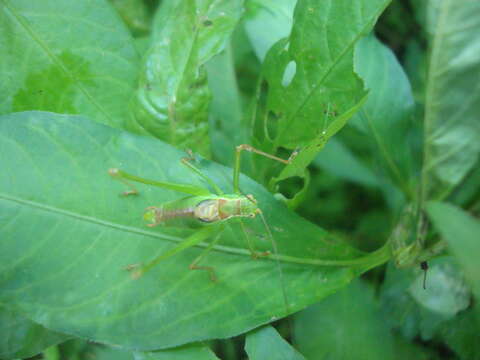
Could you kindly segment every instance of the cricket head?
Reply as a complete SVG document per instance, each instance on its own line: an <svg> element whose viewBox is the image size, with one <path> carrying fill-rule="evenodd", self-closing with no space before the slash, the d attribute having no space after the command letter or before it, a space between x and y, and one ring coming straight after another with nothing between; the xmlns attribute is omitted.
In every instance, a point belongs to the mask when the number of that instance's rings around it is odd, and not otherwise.
<svg viewBox="0 0 480 360"><path fill-rule="evenodd" d="M261 211L258 207L256 199L251 195L245 195L245 197L240 200L241 213L245 216L254 217Z"/></svg>
<svg viewBox="0 0 480 360"><path fill-rule="evenodd" d="M156 223L156 208L154 207L148 207L145 211L143 215L143 219L148 223L147 226L154 226Z"/></svg>

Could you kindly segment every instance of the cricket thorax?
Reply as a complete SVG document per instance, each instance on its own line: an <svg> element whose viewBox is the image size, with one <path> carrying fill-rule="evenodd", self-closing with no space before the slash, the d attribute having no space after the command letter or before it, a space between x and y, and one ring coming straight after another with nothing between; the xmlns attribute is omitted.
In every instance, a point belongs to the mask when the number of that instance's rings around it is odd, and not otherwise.
<svg viewBox="0 0 480 360"><path fill-rule="evenodd" d="M226 220L235 217L255 217L259 210L255 203L249 199L244 197L237 197L235 198L220 198L204 200L197 204L194 210L194 217L205 222L212 222Z"/></svg>

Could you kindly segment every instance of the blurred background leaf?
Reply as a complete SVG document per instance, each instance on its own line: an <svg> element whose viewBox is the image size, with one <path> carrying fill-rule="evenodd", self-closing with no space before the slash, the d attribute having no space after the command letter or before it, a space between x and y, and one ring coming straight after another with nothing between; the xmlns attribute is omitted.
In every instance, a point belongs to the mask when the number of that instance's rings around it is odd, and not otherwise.
<svg viewBox="0 0 480 360"><path fill-rule="evenodd" d="M480 79L480 39L478 35L480 27L480 3L476 1L430 0L426 10L427 19L426 24L430 44L425 94L424 143L424 166L422 172L423 192L426 199L440 200L445 198L472 168L478 159L480 148L480 123L478 119L480 104L480 92L478 86Z"/></svg>
<svg viewBox="0 0 480 360"><path fill-rule="evenodd" d="M133 114L127 128L131 131L143 134L147 133L180 148L193 150L210 157L210 141L208 137L208 105L211 97L207 80L207 73L203 65L211 58L222 51L240 17L242 10L242 0L226 1L201 0L197 1L182 2L168 0L163 1L154 21L150 48L144 57L139 84L133 106Z"/></svg>
<svg viewBox="0 0 480 360"><path fill-rule="evenodd" d="M305 360L305 358L280 336L274 328L270 326L265 326L251 332L247 335L245 349L249 357L249 360L261 360L265 359L276 360Z"/></svg>

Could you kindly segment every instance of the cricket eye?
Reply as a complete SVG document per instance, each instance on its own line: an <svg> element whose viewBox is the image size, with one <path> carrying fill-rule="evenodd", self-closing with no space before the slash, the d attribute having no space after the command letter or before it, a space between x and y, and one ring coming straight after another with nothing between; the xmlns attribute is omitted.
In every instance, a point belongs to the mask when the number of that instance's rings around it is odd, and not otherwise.
<svg viewBox="0 0 480 360"><path fill-rule="evenodd" d="M255 198L254 199L253 195L249 194L245 196L252 202L256 204L257 202Z"/></svg>

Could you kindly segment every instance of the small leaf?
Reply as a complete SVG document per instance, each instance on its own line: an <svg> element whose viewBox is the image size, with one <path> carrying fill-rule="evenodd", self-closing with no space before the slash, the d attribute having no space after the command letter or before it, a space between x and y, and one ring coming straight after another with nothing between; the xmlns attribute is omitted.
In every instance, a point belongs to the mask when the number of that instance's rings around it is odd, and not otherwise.
<svg viewBox="0 0 480 360"><path fill-rule="evenodd" d="M429 34L430 48L426 88L424 127L424 166L422 174L423 188L426 199L439 200L445 198L473 167L480 153L480 123L478 119L478 110L480 106L480 94L478 90L480 67L480 1L432 0L427 3L427 29Z"/></svg>
<svg viewBox="0 0 480 360"><path fill-rule="evenodd" d="M210 147L208 136L208 107L211 95L208 87L206 72L203 65L222 50L240 17L242 10L242 0L226 0L218 1L210 0L184 1L168 0L161 3L154 24L153 44L145 57L134 109L135 116L131 118L128 126L130 130L140 133L148 133L182 149L192 149L205 155L209 155Z"/></svg>
<svg viewBox="0 0 480 360"><path fill-rule="evenodd" d="M250 360L262 360L266 359L273 360L305 360L305 358L286 341L282 338L274 328L270 326L267 326L257 329L249 333L246 339L245 350L248 355Z"/></svg>

